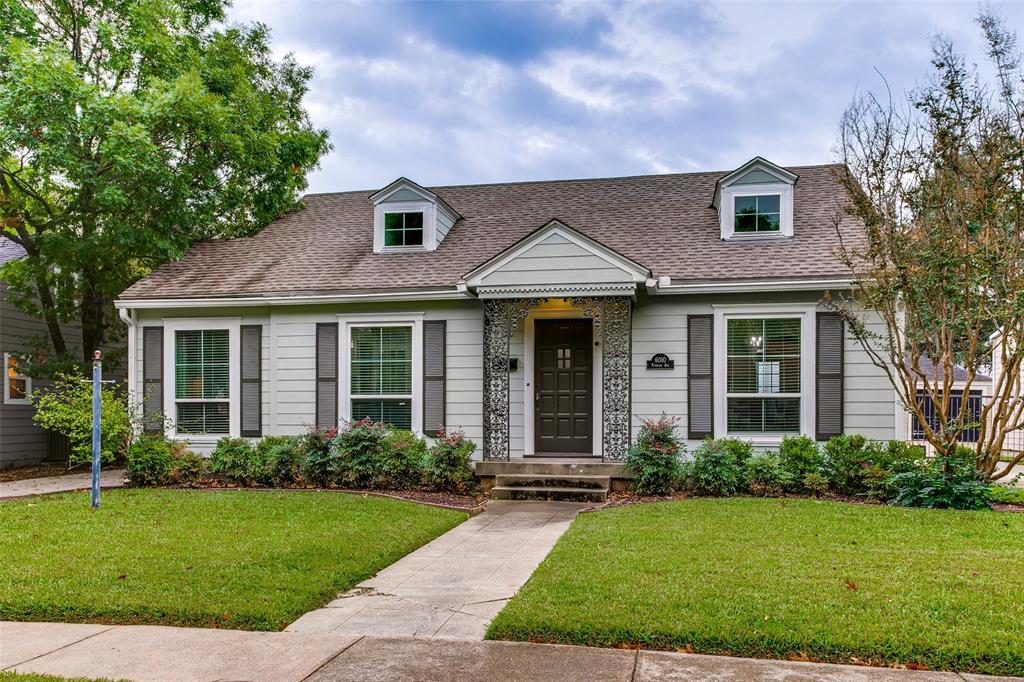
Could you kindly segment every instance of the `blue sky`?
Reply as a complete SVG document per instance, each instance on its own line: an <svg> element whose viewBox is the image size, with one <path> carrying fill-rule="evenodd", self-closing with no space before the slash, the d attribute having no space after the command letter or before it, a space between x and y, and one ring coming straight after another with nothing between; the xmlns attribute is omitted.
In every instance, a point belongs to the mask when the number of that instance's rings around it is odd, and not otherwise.
<svg viewBox="0 0 1024 682"><path fill-rule="evenodd" d="M275 50L316 68L306 104L315 123L330 130L334 149L310 179L310 192L377 188L402 175L426 185L607 176L729 169L758 154L786 166L834 161L837 121L857 89L885 90L879 72L898 95L928 77L931 37L941 31L974 61L983 61L982 41L972 20L979 6L974 3L859 3L437 2L428 3L237 0L229 16L238 21L262 21L272 28ZM1007 2L996 7L1014 29L1024 34L1024 3Z"/></svg>

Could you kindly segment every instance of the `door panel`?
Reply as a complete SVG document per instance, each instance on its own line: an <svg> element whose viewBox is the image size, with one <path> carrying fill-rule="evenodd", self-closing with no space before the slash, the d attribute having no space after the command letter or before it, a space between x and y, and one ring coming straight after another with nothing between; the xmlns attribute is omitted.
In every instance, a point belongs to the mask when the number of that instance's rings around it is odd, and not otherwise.
<svg viewBox="0 0 1024 682"><path fill-rule="evenodd" d="M535 325L535 453L561 453L590 454L592 450L592 322L588 319L536 320Z"/></svg>

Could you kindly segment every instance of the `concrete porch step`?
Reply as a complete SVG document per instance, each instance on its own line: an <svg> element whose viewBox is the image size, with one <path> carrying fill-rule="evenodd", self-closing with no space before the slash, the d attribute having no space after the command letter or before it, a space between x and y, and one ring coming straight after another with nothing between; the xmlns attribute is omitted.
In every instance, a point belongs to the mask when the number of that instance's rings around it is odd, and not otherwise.
<svg viewBox="0 0 1024 682"><path fill-rule="evenodd" d="M499 474L495 476L495 485L502 487L531 487L554 488L582 488L604 490L609 490L611 480L609 476L578 474L580 475L553 475L533 473L519 473L515 474Z"/></svg>
<svg viewBox="0 0 1024 682"><path fill-rule="evenodd" d="M507 461L479 461L475 463L475 472L479 476L516 475L520 474L557 476L561 477L581 475L592 476L628 477L623 463L602 462L599 458L591 462L567 462L514 459Z"/></svg>
<svg viewBox="0 0 1024 682"><path fill-rule="evenodd" d="M603 489L588 487L562 487L503 485L497 485L490 489L491 498L499 500L537 500L560 501L593 502L603 502L607 499L608 491L607 487Z"/></svg>

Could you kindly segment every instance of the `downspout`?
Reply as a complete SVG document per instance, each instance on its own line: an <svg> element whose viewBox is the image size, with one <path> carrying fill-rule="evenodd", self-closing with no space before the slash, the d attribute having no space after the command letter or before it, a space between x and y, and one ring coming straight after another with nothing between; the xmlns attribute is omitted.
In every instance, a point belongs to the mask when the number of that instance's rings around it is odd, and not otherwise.
<svg viewBox="0 0 1024 682"><path fill-rule="evenodd" d="M128 403L132 426L136 436L140 433L141 404L136 402L136 398L138 386L137 381L137 343L136 322L130 308L118 308L119 317L127 325L128 355L127 382L128 386Z"/></svg>

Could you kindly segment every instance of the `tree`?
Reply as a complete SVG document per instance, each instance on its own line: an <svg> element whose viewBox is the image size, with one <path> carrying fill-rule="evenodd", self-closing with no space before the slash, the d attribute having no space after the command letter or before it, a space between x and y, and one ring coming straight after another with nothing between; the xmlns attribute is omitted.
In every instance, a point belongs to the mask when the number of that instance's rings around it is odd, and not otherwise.
<svg viewBox="0 0 1024 682"><path fill-rule="evenodd" d="M1024 454L1014 453L1012 462L1000 463L1007 435L1024 427L1024 403L1021 399L1021 372L1024 355L1024 248L1021 237L1024 202L1024 82L1015 37L994 14L984 13L976 20L986 39L994 77L985 82L976 66L969 67L947 39L936 39L933 49L934 78L897 104L869 93L857 95L841 121L840 149L846 170L839 177L851 197L843 213L863 224L863 232L842 242L839 253L853 275L854 287L851 299L832 301L845 318L850 331L878 367L886 372L905 408L923 425L924 435L939 455L952 456L966 427L977 427L980 437L974 445L978 469L991 478L1005 477ZM980 373L990 368L993 350L999 354L992 399L982 407L980 418L971 413L968 396ZM926 397L935 405L937 416L930 423L923 411ZM954 390L954 370L959 366L965 375L963 385ZM857 310L876 310L881 323L867 316ZM1002 343L993 343L997 331Z"/></svg>
<svg viewBox="0 0 1024 682"><path fill-rule="evenodd" d="M196 240L248 236L295 205L308 173L329 148L326 131L314 129L301 105L311 73L289 57L277 62L270 54L268 29L261 24L224 27L224 0L0 0L0 234L23 246L28 257L5 266L1 274L10 284L11 299L21 309L46 321L51 352L47 364L88 363L92 351L123 333L112 303L121 291L158 265L181 257ZM80 321L83 345L80 357L61 331L61 323Z"/></svg>

